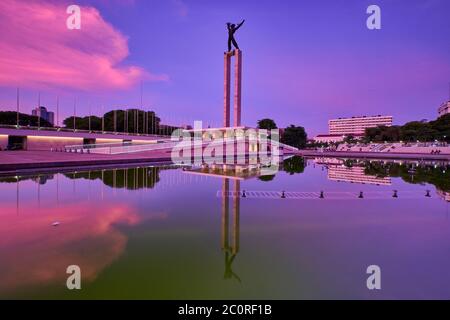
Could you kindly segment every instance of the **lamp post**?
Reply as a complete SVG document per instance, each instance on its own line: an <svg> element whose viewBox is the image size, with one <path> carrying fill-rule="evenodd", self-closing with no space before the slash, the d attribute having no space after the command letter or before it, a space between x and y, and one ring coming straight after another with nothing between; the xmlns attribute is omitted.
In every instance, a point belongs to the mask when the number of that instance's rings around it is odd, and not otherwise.
<svg viewBox="0 0 450 320"><path fill-rule="evenodd" d="M73 112L74 110L73 117L73 130L75 133L76 129L76 107L77 101L75 96L74 103L74 108Z"/></svg>
<svg viewBox="0 0 450 320"><path fill-rule="evenodd" d="M59 96L57 96L56 107L57 108L56 113L57 114L56 121L56 127L60 126L59 125Z"/></svg>
<svg viewBox="0 0 450 320"><path fill-rule="evenodd" d="M19 128L19 105L20 105L19 101L19 97L20 91L19 93L19 88L17 88L17 102L16 100L17 105L16 108L17 106L16 121L16 127Z"/></svg>
<svg viewBox="0 0 450 320"><path fill-rule="evenodd" d="M40 130L40 122L41 114L40 103L41 105L40 98L40 91L38 94L38 106L37 110L38 118L38 130Z"/></svg>
<svg viewBox="0 0 450 320"><path fill-rule="evenodd" d="M89 133L91 130L91 104L89 100L88 104L89 114L88 123Z"/></svg>
<svg viewBox="0 0 450 320"><path fill-rule="evenodd" d="M103 134L105 130L104 127L104 107L102 103L101 107L102 117L102 132Z"/></svg>

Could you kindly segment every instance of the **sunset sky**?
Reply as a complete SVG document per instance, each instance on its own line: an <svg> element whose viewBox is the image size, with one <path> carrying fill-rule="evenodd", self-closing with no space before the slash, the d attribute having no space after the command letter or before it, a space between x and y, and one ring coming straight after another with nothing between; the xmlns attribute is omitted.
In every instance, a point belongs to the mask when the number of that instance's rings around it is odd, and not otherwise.
<svg viewBox="0 0 450 320"><path fill-rule="evenodd" d="M293 124L305 126L310 136L326 132L328 119L342 116L385 114L394 115L394 123L401 124L407 121L436 118L438 106L450 95L450 1L446 0L257 0L106 0L84 1L0 0L0 110L15 110L16 86L21 88L21 111L29 114L36 104L41 91L41 104L55 112L56 96L60 97L61 119L72 114L75 96L78 114L87 114L90 104L94 114L100 114L102 104L105 109L140 105L140 84L142 80L144 108L157 111L164 121L177 124L201 120L213 126L222 124L223 85L223 53L226 48L226 22L246 19L246 24L235 34L243 53L243 124L254 127L257 120L265 117L274 118L279 126ZM366 9L371 3L381 6L382 30L368 30L366 26ZM81 5L81 30L66 29L67 5L76 4Z"/></svg>

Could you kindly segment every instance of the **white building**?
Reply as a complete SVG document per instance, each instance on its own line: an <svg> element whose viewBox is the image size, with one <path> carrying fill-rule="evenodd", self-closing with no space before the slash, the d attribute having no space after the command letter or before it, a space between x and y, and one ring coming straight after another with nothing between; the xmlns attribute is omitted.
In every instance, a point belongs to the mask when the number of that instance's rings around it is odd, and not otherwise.
<svg viewBox="0 0 450 320"><path fill-rule="evenodd" d="M346 118L342 118L329 120L329 135L362 135L365 133L365 129L368 128L380 126L392 126L393 120L393 116L383 116L380 115L376 116L365 116Z"/></svg>
<svg viewBox="0 0 450 320"><path fill-rule="evenodd" d="M445 102L439 107L438 112L438 117L440 117L446 114L449 114L450 112L450 101L446 101L448 102Z"/></svg>

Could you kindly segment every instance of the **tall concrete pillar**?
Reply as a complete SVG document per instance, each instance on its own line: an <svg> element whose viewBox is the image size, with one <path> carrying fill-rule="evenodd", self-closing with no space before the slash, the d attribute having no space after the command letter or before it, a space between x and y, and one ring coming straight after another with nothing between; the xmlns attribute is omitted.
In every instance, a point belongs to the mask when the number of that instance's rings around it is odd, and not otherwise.
<svg viewBox="0 0 450 320"><path fill-rule="evenodd" d="M242 69L242 53L243 52L236 48L235 53L235 72L234 77L235 75L234 88L234 127L238 127L241 126L241 91Z"/></svg>
<svg viewBox="0 0 450 320"><path fill-rule="evenodd" d="M234 91L233 95L234 105L233 126L236 127L241 126L241 99L242 77L242 51L236 49L235 51L224 53L224 127L230 127L231 122L230 119L230 107L231 73L231 57L234 56L235 57L234 66Z"/></svg>
<svg viewBox="0 0 450 320"><path fill-rule="evenodd" d="M230 125L230 85L231 87L230 80L230 74L231 56L229 53L225 53L224 56L224 127L229 127Z"/></svg>

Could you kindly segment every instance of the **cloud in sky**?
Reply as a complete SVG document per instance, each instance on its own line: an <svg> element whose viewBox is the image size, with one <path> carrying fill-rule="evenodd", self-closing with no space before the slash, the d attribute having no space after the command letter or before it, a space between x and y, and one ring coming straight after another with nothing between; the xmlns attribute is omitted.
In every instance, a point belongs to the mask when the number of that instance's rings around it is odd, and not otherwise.
<svg viewBox="0 0 450 320"><path fill-rule="evenodd" d="M99 11L92 7L85 6L81 7L81 30L68 30L66 26L66 20L69 15L66 12L66 5L39 1L1 0L0 5L0 30L2 30L2 40L0 44L0 86L18 86L32 88L44 88L61 87L87 91L125 89L129 88L141 80L156 81L168 81L168 76L163 74L159 75L150 73L138 66L127 65L123 62L129 54L128 45L128 39L119 31L103 19Z"/></svg>

